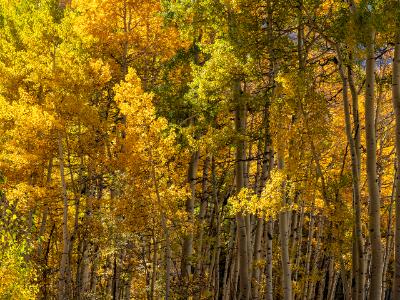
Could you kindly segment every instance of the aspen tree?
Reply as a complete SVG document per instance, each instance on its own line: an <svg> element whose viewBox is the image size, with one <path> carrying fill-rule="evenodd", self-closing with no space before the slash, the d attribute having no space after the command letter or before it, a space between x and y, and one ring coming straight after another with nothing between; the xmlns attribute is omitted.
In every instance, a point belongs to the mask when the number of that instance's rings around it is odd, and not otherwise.
<svg viewBox="0 0 400 300"><path fill-rule="evenodd" d="M367 34L366 40L367 44L367 59L366 76L365 99L365 116L366 138L366 145L367 159L366 163L367 169L368 189L370 204L370 214L369 229L371 237L371 284L369 294L370 299L381 299L382 265L382 256L380 212L380 195L378 185L376 165L376 141L374 95L375 75L374 77L375 65L375 53L374 49L375 31L371 27Z"/></svg>
<svg viewBox="0 0 400 300"><path fill-rule="evenodd" d="M355 253L353 257L354 261L353 262L356 266L356 274L354 274L356 281L355 286L356 284L355 293L359 299L364 299L364 281L363 270L365 269L364 262L364 248L362 235L361 218L361 210L360 201L361 203L360 194L359 164L358 160L360 157L357 153L356 139L353 138L352 133L352 129L349 110L350 106L348 96L349 79L344 68L342 55L338 45L336 45L338 57L338 66L343 86L342 90L343 92L343 102L345 121L346 136L350 146L351 160L352 176L353 188L354 208L355 212L354 221L355 247Z"/></svg>
<svg viewBox="0 0 400 300"><path fill-rule="evenodd" d="M63 300L69 297L69 263L68 258L70 249L70 245L68 225L68 207L67 190L64 172L64 158L62 140L60 133L58 140L59 160L59 166L61 182L61 192L63 203L63 226L62 224L63 232L63 245L60 266L59 292L58 298Z"/></svg>
<svg viewBox="0 0 400 300"><path fill-rule="evenodd" d="M400 34L396 33L396 37L393 59L392 92L392 98L395 115L395 136L396 158L396 175L394 188L395 192L395 213L396 217L395 226L395 246L394 255L395 259L394 264L393 287L393 295L394 299L400 298L400 172L399 174L400 166Z"/></svg>
<svg viewBox="0 0 400 300"><path fill-rule="evenodd" d="M235 79L232 86L234 103L236 103L235 120L235 124L238 135L237 141L236 158L236 188L238 192L245 187L244 177L246 154L244 138L246 127L246 105L241 93L240 80ZM240 293L240 299L249 299L250 296L248 254L248 238L245 220L243 213L239 211L236 215L238 238L239 273Z"/></svg>

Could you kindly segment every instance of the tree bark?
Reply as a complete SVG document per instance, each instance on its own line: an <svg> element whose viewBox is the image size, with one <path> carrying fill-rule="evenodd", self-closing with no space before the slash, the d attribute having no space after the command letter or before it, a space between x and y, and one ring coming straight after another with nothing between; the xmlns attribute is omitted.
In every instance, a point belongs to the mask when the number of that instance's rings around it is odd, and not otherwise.
<svg viewBox="0 0 400 300"><path fill-rule="evenodd" d="M198 242L197 259L197 263L196 276L199 280L202 273L203 263L203 242L205 222L204 221L206 213L208 201L207 185L208 181L208 171L210 163L210 158L211 157L207 156L204 162L202 180L202 193L200 206L199 217L198 215L199 223L199 233ZM218 215L218 210L214 212ZM200 287L200 295L202 289ZM219 224L216 225L219 226Z"/></svg>
<svg viewBox="0 0 400 300"><path fill-rule="evenodd" d="M371 244L371 277L369 295L369 299L381 299L382 269L382 250L380 224L380 196L378 184L376 161L376 145L375 114L374 103L375 65L374 40L375 32L371 28L367 40L367 53L366 76L365 105L365 118L366 144L367 160L366 165L368 185L368 192L370 204L369 215L369 228Z"/></svg>
<svg viewBox="0 0 400 300"><path fill-rule="evenodd" d="M171 274L171 253L170 236L166 218L161 199L159 184L157 177L155 165L151 148L149 148L149 152L151 168L151 176L153 183L156 195L157 205L160 210L161 218L161 225L163 230L165 241L165 295L163 299L168 300L170 296Z"/></svg>
<svg viewBox="0 0 400 300"><path fill-rule="evenodd" d="M58 296L59 300L63 300L68 299L69 295L69 291L68 282L69 284L68 275L68 267L69 241L70 243L68 228L68 207L67 190L65 178L64 165L64 155L63 151L62 138L59 132L58 141L59 160L59 164L61 183L61 194L63 202L63 222L62 226L63 232L63 247L60 266L59 291Z"/></svg>
<svg viewBox="0 0 400 300"><path fill-rule="evenodd" d="M265 186L266 182L270 175L271 165L273 161L273 157L271 154L270 138L269 127L269 123L268 119L269 115L268 110L269 104L266 104L264 118L265 135L263 149L263 156L261 168L260 181L260 185L256 189L255 193L260 197ZM254 244L254 260L255 264L253 273L252 274L253 278L252 287L253 285L252 295L253 299L259 299L259 292L261 269L260 271L259 261L261 260L262 248L262 241L264 229L264 217L256 219L257 224L256 228Z"/></svg>
<svg viewBox="0 0 400 300"><path fill-rule="evenodd" d="M282 285L284 296L284 300L292 300L293 298L292 292L291 269L291 265L289 253L289 238L288 217L287 204L288 204L286 192L286 181L282 185L282 204L283 208L279 215L279 228L281 247L281 254L282 276ZM278 168L282 170L284 168L283 155L281 152L278 158Z"/></svg>
<svg viewBox="0 0 400 300"><path fill-rule="evenodd" d="M396 41L393 62L392 94L392 98L395 115L395 136L396 158L396 167L395 190L395 248L394 255L395 257L394 261L393 290L392 288L393 299L400 299L400 36L399 32L396 36Z"/></svg>
<svg viewBox="0 0 400 300"><path fill-rule="evenodd" d="M265 230L266 252L266 285L265 300L273 300L273 282L272 271L273 267L272 263L273 253L272 249L273 233L273 221L274 220L270 219L265 223Z"/></svg>
<svg viewBox="0 0 400 300"><path fill-rule="evenodd" d="M354 231L353 262L353 275L355 282L353 289L353 298L357 297L360 300L364 300L365 296L365 257L362 233L361 212L361 204L359 162L359 155L357 149L357 139L353 138L352 134L348 95L348 77L347 77L343 67L343 61L339 47L336 44L339 64L339 71L342 81L343 89L342 87L344 112L345 120L345 130L350 149L351 157L352 182L353 186L354 224Z"/></svg>
<svg viewBox="0 0 400 300"><path fill-rule="evenodd" d="M233 83L233 94L234 102L236 105L235 119L236 129L238 135L237 139L236 154L236 190L238 194L245 185L245 177L244 179L246 154L244 137L246 128L246 105L241 94L240 80L235 79ZM237 228L238 234L238 244L239 266L239 280L240 286L239 295L240 299L249 299L250 295L249 273L248 244L247 228L246 225L245 217L240 210L236 215Z"/></svg>
<svg viewBox="0 0 400 300"><path fill-rule="evenodd" d="M196 195L196 187L197 173L199 157L199 151L195 151L192 155L189 165L188 172L188 181L190 185L191 194L188 198L186 202L186 211L188 215L188 220L190 224L193 224L194 218L194 206ZM182 265L182 277L185 283L186 288L187 287L190 274L191 274L191 258L193 251L193 233L191 229L184 238L183 250Z"/></svg>

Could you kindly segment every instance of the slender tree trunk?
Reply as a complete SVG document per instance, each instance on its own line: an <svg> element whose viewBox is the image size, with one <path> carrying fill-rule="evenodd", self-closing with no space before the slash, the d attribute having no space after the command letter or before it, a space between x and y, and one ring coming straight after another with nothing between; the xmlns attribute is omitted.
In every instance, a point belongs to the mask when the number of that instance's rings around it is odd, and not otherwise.
<svg viewBox="0 0 400 300"><path fill-rule="evenodd" d="M38 235L39 238L43 236L45 232L46 228L48 214L49 210L48 208L48 204L46 202L44 209L41 223ZM49 186L51 182L51 176L53 168L53 158L50 158L47 170L46 186ZM42 242L38 242L38 246L37 255L38 259L40 260L42 256Z"/></svg>
<svg viewBox="0 0 400 300"><path fill-rule="evenodd" d="M289 253L289 235L287 221L288 223L287 216L287 212L285 211L280 213L279 220L279 227L281 243L282 268L282 285L284 293L284 300L293 300L292 294L291 275L291 271Z"/></svg>
<svg viewBox="0 0 400 300"><path fill-rule="evenodd" d="M82 290L84 295L90 291L90 268L89 257L91 248L90 244L85 241L87 240L83 240L81 244L82 244L83 252L82 258L81 273L81 292Z"/></svg>
<svg viewBox="0 0 400 300"><path fill-rule="evenodd" d="M202 183L202 194L200 206L199 219L199 235L198 240L197 261L196 276L199 280L202 273L203 263L203 240L205 223L204 221L206 213L208 201L207 185L208 181L208 173L210 162L210 158L211 157L207 156L204 162L203 170ZM202 289L200 287L200 295ZM218 214L218 211L214 212ZM219 224L216 225L219 226Z"/></svg>
<svg viewBox="0 0 400 300"><path fill-rule="evenodd" d="M234 263L235 268L233 269L232 276L233 285L232 292L234 299L237 299L237 297L241 298L241 290L239 290L239 296L238 293L238 289L240 272L239 267L240 269L240 256L238 248L238 244L236 244L236 250L235 248L236 253L234 254L237 254L232 257L234 257L235 265ZM237 236L236 241L238 241L238 237ZM238 236L238 232L236 232L237 234Z"/></svg>
<svg viewBox="0 0 400 300"><path fill-rule="evenodd" d="M58 141L59 159L59 163L61 183L61 192L63 203L63 222L62 226L63 232L63 248L62 252L60 268L59 289L59 295L58 293L59 300L63 300L68 299L69 295L69 289L68 282L69 284L68 273L68 258L70 242L68 228L68 208L67 189L65 180L64 163L64 157L62 141L61 135L59 132Z"/></svg>
<svg viewBox="0 0 400 300"><path fill-rule="evenodd" d="M43 296L39 299L47 299L48 291L48 281L49 269L48 267L44 267L42 271L41 274L42 281L41 292L41 296ZM51 227L51 228L44 253L43 264L44 266L48 266L48 261L51 244L52 236L56 227L54 222Z"/></svg>
<svg viewBox="0 0 400 300"><path fill-rule="evenodd" d="M234 246L236 238L235 237L235 223L231 221L230 228L230 236L228 244L228 252L226 256L224 271L223 284L222 299L229 299L230 289L230 274L234 264L235 264L234 260L235 261L233 253L234 253Z"/></svg>
<svg viewBox="0 0 400 300"><path fill-rule="evenodd" d="M396 157L396 166L395 191L395 249L394 254L395 258L394 263L393 286L392 293L393 299L400 299L400 34L397 34L394 54L393 65L392 99L395 115L395 135Z"/></svg>
<svg viewBox="0 0 400 300"><path fill-rule="evenodd" d="M216 242L217 253L215 273L215 282L214 286L216 291L214 297L215 300L219 300L220 288L220 258L221 248L220 243L221 243L220 239L221 231L221 223L220 206L217 188L216 172L215 159L212 155L211 162L211 167L212 175L211 173L212 185L212 195L214 200L216 213L216 224L217 228L216 237L217 241Z"/></svg>
<svg viewBox="0 0 400 300"><path fill-rule="evenodd" d="M273 300L273 282L272 271L273 267L272 263L273 255L272 247L273 235L273 221L271 218L266 222L265 226L265 230L266 254L266 285L265 300Z"/></svg>
<svg viewBox="0 0 400 300"><path fill-rule="evenodd" d="M327 259L326 261L325 259L325 264L322 265L322 270L318 270L323 273L319 282L318 289L318 294L316 294L316 300L323 300L324 294L325 293L327 277L328 277L328 288L327 286L328 291L330 286L329 286L331 282L329 280L330 279L329 275L331 274L330 271L330 266L329 259Z"/></svg>
<svg viewBox="0 0 400 300"><path fill-rule="evenodd" d="M197 173L199 157L199 151L195 151L192 155L189 165L188 174L188 181L190 185L191 194L188 198L186 202L186 211L188 215L188 220L191 225L194 219L194 206L196 195L196 187ZM183 250L182 265L182 277L186 288L185 294L189 293L187 289L188 285L189 277L191 273L191 258L193 251L193 232L190 230L184 238Z"/></svg>
<svg viewBox="0 0 400 300"><path fill-rule="evenodd" d="M288 205L286 190L286 181L282 185L282 205L283 209L279 215L279 228L281 247L281 254L282 276L282 285L284 297L284 300L292 300L293 298L292 292L291 269L291 265L289 253L289 237L288 218L287 203ZM284 154L280 153L278 159L278 168L282 170L284 168L283 155Z"/></svg>
<svg viewBox="0 0 400 300"><path fill-rule="evenodd" d="M114 253L113 266L113 270L112 289L112 299L114 300L118 300L119 296L119 269L117 263L117 253Z"/></svg>
<svg viewBox="0 0 400 300"><path fill-rule="evenodd" d="M346 273L345 265L344 264L343 257L339 255L340 271L340 276L342 283L343 287L343 291L345 300L347 300L354 299L353 297L352 299L351 289L348 281L348 277ZM332 298L334 295L333 293L333 295Z"/></svg>
<svg viewBox="0 0 400 300"><path fill-rule="evenodd" d="M303 300L306 300L307 298L309 287L311 285L310 274L310 268L312 253L312 241L314 234L314 230L315 217L313 213L314 207L312 207L312 211L310 213L309 229L307 243L306 257L305 264L305 278L307 278L307 280L304 284L304 288L302 292L303 294Z"/></svg>
<svg viewBox="0 0 400 300"><path fill-rule="evenodd" d="M369 295L369 299L381 299L382 268L382 250L380 224L380 196L378 184L376 161L376 139L375 120L374 97L374 90L375 78L374 74L375 68L374 37L375 33L373 29L370 29L367 45L366 87L365 102L365 117L366 139L366 144L367 160L366 164L368 184L368 191L370 203L369 216L369 228L371 243L371 277Z"/></svg>
<svg viewBox="0 0 400 300"><path fill-rule="evenodd" d="M236 103L236 114L235 118L236 122L236 130L238 134L236 152L236 188L238 194L241 189L245 187L245 178L244 178L246 154L244 137L246 129L246 105L241 94L240 80L235 80L233 84L233 91L234 103ZM246 225L245 216L239 211L236 215L237 228L238 234L238 244L239 266L240 299L249 299L250 295L249 273L248 244L247 228Z"/></svg>
<svg viewBox="0 0 400 300"><path fill-rule="evenodd" d="M99 253L99 247L100 246L97 245L93 246L93 250L91 267L90 276L90 290L91 294L96 296L97 288L97 283L98 279L97 274L98 263L99 257L98 259Z"/></svg>
<svg viewBox="0 0 400 300"><path fill-rule="evenodd" d="M366 259L366 250L363 244L361 224L361 204L358 200L361 200L357 194L353 194L354 200L355 218L354 233L356 237L353 246L353 278L355 282L352 283L352 294L354 299L356 297L360 300L364 300L365 296L365 287L367 266ZM358 179L358 185L359 185L361 173L361 141L360 126L358 110L358 94L355 87L352 70L350 66L348 66L348 80L352 97L354 129L354 142L355 152L350 155L355 157ZM358 9L354 0L348 0L351 15L355 15ZM374 70L373 70L369 72L373 78ZM353 186L354 192L360 191ZM354 177L355 173L352 169L353 179L354 184ZM370 122L375 122L374 117ZM347 92L347 84L346 86L346 94ZM372 112L375 109L371 108ZM371 56L374 56L373 52ZM368 59L367 60L367 66L368 64Z"/></svg>
<svg viewBox="0 0 400 300"><path fill-rule="evenodd" d="M327 300L334 300L335 295L337 287L337 285L339 277L340 277L338 272L337 272L333 274L333 277L331 285L329 287L328 296ZM350 298L346 298L346 294L345 295L345 300L347 300ZM344 292L345 294L347 292L345 290Z"/></svg>
<svg viewBox="0 0 400 300"><path fill-rule="evenodd" d="M304 206L303 201L301 201L300 208L300 216L298 237L293 248L292 247L292 252L291 254L293 255L292 259L294 262L295 267L295 271L293 275L294 280L297 281L300 267L300 263L302 247L303 239L304 216L305 215L304 210Z"/></svg>
<svg viewBox="0 0 400 300"><path fill-rule="evenodd" d="M391 199L388 210L388 221L385 240L385 248L383 262L382 286L382 295L381 300L386 300L386 294L391 292L390 288L389 288L391 281L388 277L388 270L389 264L391 260L392 254L393 249L394 251L394 245L393 222L393 206L395 198L395 191L397 174L397 170L395 165L395 172L393 180L392 189ZM398 162L395 160L395 164Z"/></svg>
<svg viewBox="0 0 400 300"><path fill-rule="evenodd" d="M358 174L360 174L361 162L361 138L360 129L359 112L358 93L355 86L353 73L352 69L349 65L347 68L348 80L349 85L352 99L352 108L354 136L355 150L356 155L357 159L357 166Z"/></svg>
<svg viewBox="0 0 400 300"><path fill-rule="evenodd" d="M336 272L335 267L334 259L333 257L329 257L328 260L329 261L327 273L328 273L327 292L327 299L330 300L331 298L330 294L331 295L332 294L334 277L338 275L340 273Z"/></svg>
<svg viewBox="0 0 400 300"><path fill-rule="evenodd" d="M148 300L153 300L155 296L155 286L157 278L157 274L158 254L158 246L155 235L154 230L153 232L152 240L153 244L153 248L152 267L152 274L150 286L150 299Z"/></svg>
<svg viewBox="0 0 400 300"><path fill-rule="evenodd" d="M259 288L260 274L260 270L259 261L260 263L262 249L261 248L261 243L264 226L264 219L262 218L258 218L257 221L256 231L255 235L254 252L254 270L252 274L253 276L253 283L252 281L253 289L253 299L258 299L259 297Z"/></svg>
<svg viewBox="0 0 400 300"><path fill-rule="evenodd" d="M323 220L321 216L319 216L318 219L318 223L317 228L318 228L316 240L316 244L314 252L313 261L311 271L311 278L309 287L308 292L308 297L306 297L310 300L313 300L315 297L315 292L317 280L318 267L320 263L321 251L321 239L323 231Z"/></svg>
<svg viewBox="0 0 400 300"><path fill-rule="evenodd" d="M259 264L261 259L262 249L262 241L264 229L264 217L256 219L257 224L256 228L254 246L254 258L255 264L253 274L253 290L252 295L253 299L258 299L259 297L260 276L261 272L261 268ZM264 115L265 137L263 152L263 158L261 167L260 184L256 190L257 195L261 196L263 190L270 173L271 167L271 163L273 162L273 158L271 154L270 140L269 131L269 122L267 118L269 117L268 108L269 105L267 104L265 109L266 111Z"/></svg>
<svg viewBox="0 0 400 300"><path fill-rule="evenodd" d="M162 203L161 198L159 186L159 182L157 178L156 170L155 165L153 159L153 155L150 147L149 152L151 168L151 176L156 194L158 208L160 209L161 215L161 224L163 231L165 239L165 295L164 300L168 300L170 296L171 266L171 253L170 236L165 214Z"/></svg>
<svg viewBox="0 0 400 300"><path fill-rule="evenodd" d="M345 126L346 134L350 149L351 157L352 178L353 190L354 214L354 228L353 232L354 236L353 255L353 276L355 281L353 288L353 298L356 297L360 300L364 300L365 296L365 257L362 233L361 212L361 206L359 162L359 158L356 143L357 140L353 138L352 134L348 95L348 79L343 68L343 59L342 59L339 47L337 45L337 52L339 60L339 72L342 80L343 88L343 103L345 119Z"/></svg>

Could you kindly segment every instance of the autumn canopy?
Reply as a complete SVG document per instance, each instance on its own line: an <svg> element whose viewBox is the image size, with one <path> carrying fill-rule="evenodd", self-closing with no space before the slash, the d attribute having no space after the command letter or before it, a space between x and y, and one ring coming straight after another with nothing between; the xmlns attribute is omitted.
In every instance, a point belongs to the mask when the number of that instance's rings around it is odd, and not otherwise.
<svg viewBox="0 0 400 300"><path fill-rule="evenodd" d="M400 300L400 0L0 0L0 299L117 300L139 299L288 300Z"/></svg>

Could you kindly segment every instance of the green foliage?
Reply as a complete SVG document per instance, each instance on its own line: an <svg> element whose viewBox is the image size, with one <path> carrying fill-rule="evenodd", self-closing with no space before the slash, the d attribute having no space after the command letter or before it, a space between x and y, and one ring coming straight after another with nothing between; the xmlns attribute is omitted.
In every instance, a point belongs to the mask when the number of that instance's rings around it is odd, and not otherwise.
<svg viewBox="0 0 400 300"><path fill-rule="evenodd" d="M36 270L29 259L32 249L29 249L26 242L22 241L17 242L10 236L3 231L1 233L1 240L0 244L3 252L0 255L0 299L5 300L35 300L38 292L38 285L36 281Z"/></svg>

